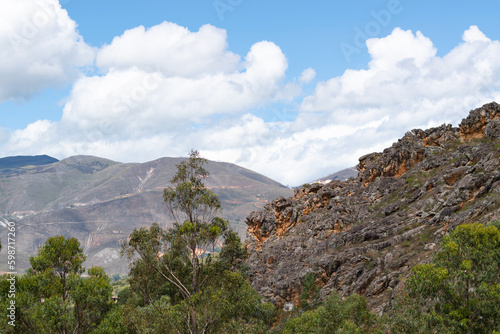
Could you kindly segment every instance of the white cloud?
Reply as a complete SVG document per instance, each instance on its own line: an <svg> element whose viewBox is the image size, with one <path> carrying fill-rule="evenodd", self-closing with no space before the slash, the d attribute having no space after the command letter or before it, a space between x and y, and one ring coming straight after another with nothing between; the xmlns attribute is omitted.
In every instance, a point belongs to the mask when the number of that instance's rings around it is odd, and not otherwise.
<svg viewBox="0 0 500 334"><path fill-rule="evenodd" d="M388 37L371 39L366 42L372 59L365 70L345 70L342 75L317 84L313 93L302 100L296 119L267 122L253 112L261 106L277 101L285 103L300 94L300 88L284 81L287 61L280 48L271 42L257 42L243 59L227 50L224 31L206 25L195 34L172 24L162 24L157 28L129 30L103 49L100 62L103 75L82 78L76 82L65 106L62 121L55 123L40 121L10 135L9 143L2 146L2 151L13 152L46 153L61 157L77 154L93 154L121 161L147 161L163 156L185 156L190 148L198 148L206 158L236 163L264 174L286 184L296 185L324 176L342 168L354 166L361 155L383 149L415 127L425 128L451 122L456 124L473 108L500 97L500 42L490 40L474 25L463 34L463 42L441 58L436 55L436 46L421 33L395 29ZM145 60L134 54L125 59L119 50L143 39L149 41L140 48L155 50L154 37L165 39L162 31L167 28L187 38L193 50L239 60L225 67L214 58L192 70L189 63L196 55L162 61L154 56ZM198 38L202 29L206 38L218 41L212 49ZM314 78L312 69L304 71L299 81L305 83ZM179 40L172 48L178 53Z"/></svg>
<svg viewBox="0 0 500 334"><path fill-rule="evenodd" d="M86 44L76 30L76 24L61 7L57 0L2 0L0 7L0 101L12 99L27 98L47 87L58 87L77 78L79 74L79 68L93 63L94 57L94 50Z"/></svg>
<svg viewBox="0 0 500 334"><path fill-rule="evenodd" d="M312 68L307 68L307 69L303 71L299 79L300 82L306 83L306 84L311 82L316 76L316 71Z"/></svg>
<svg viewBox="0 0 500 334"><path fill-rule="evenodd" d="M468 30L464 32L463 37L462 37L465 42L470 42L468 43L475 42L490 42L492 41L483 34L476 25L472 25Z"/></svg>
<svg viewBox="0 0 500 334"><path fill-rule="evenodd" d="M182 27L166 22L146 30L141 27L129 30L101 50L97 62L107 72L100 76L82 78L75 83L69 99L64 108L62 123L75 129L86 131L104 126L109 135L118 138L136 138L158 134L164 131L180 131L193 124L206 122L208 117L215 115L240 114L251 108L255 108L276 100L289 100L299 92L282 83L288 65L286 58L279 47L273 43L265 41L254 44L243 61L236 55L226 50L226 31L208 25L202 26L198 32L193 33Z"/></svg>
<svg viewBox="0 0 500 334"><path fill-rule="evenodd" d="M347 161L339 161L338 156L348 157L350 152L357 150L367 154L372 150L380 150L403 135L406 131L416 127L424 128L452 122L456 125L471 109L498 98L500 90L500 42L490 40L475 26L471 26L463 35L463 42L443 57L436 57L436 48L429 39L419 32L414 33L396 28L388 37L371 39L367 41L368 50L372 58L366 70L346 70L343 75L318 83L313 94L304 98L300 110L299 116L295 123L300 127L310 126L317 133L326 132L319 137L327 139L324 148L335 142L330 132L340 133L340 139L332 146L331 171L356 163L354 157ZM358 126L353 133L342 133L341 129L354 124ZM319 156L310 159L310 166L318 166L317 160L322 161L328 159ZM367 132L362 126L369 124L377 125ZM334 124L339 129L331 130L324 124Z"/></svg>
<svg viewBox="0 0 500 334"><path fill-rule="evenodd" d="M164 22L148 29L142 26L125 31L121 36L115 37L110 45L103 46L97 56L96 62L99 67L105 70L113 69L124 70L135 67L148 72L159 71L168 77L174 76L189 77L219 73L230 73L236 71L240 61L239 56L227 50L227 38L226 31L210 25L203 25L198 32L191 32L186 28L170 22Z"/></svg>
<svg viewBox="0 0 500 334"><path fill-rule="evenodd" d="M384 38L375 38L367 40L368 51L372 58L369 66L372 71L382 72L384 74L390 74L383 71L391 71L408 70L408 68L413 66L420 68L436 55L436 50L431 40L418 31L415 35L410 31L405 31L399 28L395 28L391 34Z"/></svg>
<svg viewBox="0 0 500 334"><path fill-rule="evenodd" d="M392 127L400 129L411 126L425 126L431 121L457 121L465 109L474 107L481 101L494 98L493 92L499 88L497 79L500 74L500 60L496 55L500 50L499 41L475 40L466 39L470 32L477 36L483 34L474 26L464 33L464 42L452 50L442 58L435 56L436 50L430 41L419 32L414 35L409 31L403 31L398 28L390 35L384 38L367 40L367 45L372 58L367 70L347 70L343 75L318 84L314 94L305 98L301 107L301 112L325 112L331 120L338 122L366 122L377 118L381 115L390 115Z"/></svg>
<svg viewBox="0 0 500 334"><path fill-rule="evenodd" d="M25 154L35 154L38 149L47 145L54 145L53 139L50 134L52 134L55 126L53 123L47 120L40 120L28 125L25 129L14 131L10 136L8 141L5 145L7 149L14 148L19 151L28 152Z"/></svg>
<svg viewBox="0 0 500 334"><path fill-rule="evenodd" d="M267 131L263 130L254 137L251 132L242 131L241 139L222 143L213 142L201 151L211 158L235 162L268 175L284 183L294 185L313 180L343 168L355 165L361 155L384 149L403 136L405 132L417 127L424 128L450 123L457 125L462 118L466 117L469 110L500 97L500 60L496 55L500 54L500 43L483 37L478 28L473 26L464 33L463 42L443 57L436 57L436 48L429 39L419 32L415 33L396 29L388 37L368 40L367 44L372 59L366 70L346 70L343 75L318 83L313 94L304 98L297 119L279 130L267 123ZM210 139L224 137L235 130L231 127L214 129L216 136L211 136L207 128L205 132Z"/></svg>
<svg viewBox="0 0 500 334"><path fill-rule="evenodd" d="M9 133L7 131L4 127L0 127L0 146L5 142L7 141L9 137Z"/></svg>
<svg viewBox="0 0 500 334"><path fill-rule="evenodd" d="M196 33L174 24L166 22L148 29L141 27L129 30L98 52L97 63L104 73L89 77L83 77L76 81L64 106L62 119L55 127L46 129L47 138L57 138L58 143L50 151L58 157L63 157L69 154L98 154L118 160L131 160L154 159L160 155L185 155L189 148L186 143L197 142L190 137L196 137L197 128L212 124L220 117L238 117L253 108L258 108L275 101L289 101L300 92L300 87L284 82L287 60L280 48L271 42L265 41L255 43L244 58L227 50L226 31L207 25L202 27ZM26 129L18 132L8 149L12 152L27 146L21 139L29 136L31 125ZM44 150L41 146L26 140L27 145ZM239 132L235 130L229 140L236 140ZM245 129L257 130L259 124L255 123L251 128L247 125ZM150 149L140 145L152 145Z"/></svg>
<svg viewBox="0 0 500 334"><path fill-rule="evenodd" d="M356 161L368 149L376 150L376 146L372 144L360 147L360 136L366 137L373 136L377 128L383 123L388 121L388 117L360 126L354 124L348 125L325 124L321 125L294 129L292 125L282 128L277 128L257 117L252 115L247 115L238 120L233 120L233 126L220 125L197 133L197 146L203 155L210 159L234 162L260 172L286 184L297 185L329 174L335 171L348 161ZM336 149L346 142L352 142L354 148L340 152ZM386 142L382 144L391 144Z"/></svg>

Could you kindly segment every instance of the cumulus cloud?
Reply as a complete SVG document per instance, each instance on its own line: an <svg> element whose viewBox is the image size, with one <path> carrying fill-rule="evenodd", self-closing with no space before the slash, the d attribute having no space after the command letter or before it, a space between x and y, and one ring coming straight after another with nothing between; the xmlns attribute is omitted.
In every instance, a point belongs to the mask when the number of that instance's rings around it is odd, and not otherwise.
<svg viewBox="0 0 500 334"><path fill-rule="evenodd" d="M51 135L53 132L55 125L51 122L47 120L40 120L28 125L25 129L13 131L5 145L8 149L11 147L23 152L28 152L25 154L36 154L37 149L50 145L55 145Z"/></svg>
<svg viewBox="0 0 500 334"><path fill-rule="evenodd" d="M311 82L316 76L316 71L312 68L307 68L307 69L303 71L299 79L300 82L306 83L306 84Z"/></svg>
<svg viewBox="0 0 500 334"><path fill-rule="evenodd" d="M240 56L227 50L227 35L225 30L217 28L211 25L204 25L196 32L191 32L186 28L170 22L165 22L147 29L142 26L125 31L121 36L115 37L110 45L103 46L98 53L96 63L102 69L106 70L113 69L126 70L133 67L146 71L160 71L166 76L194 77L202 75L220 73L230 73L236 70L240 61Z"/></svg>
<svg viewBox="0 0 500 334"><path fill-rule="evenodd" d="M464 32L463 37L462 37L465 42L491 42L491 40L484 35L485 34L481 32L478 27L474 25Z"/></svg>
<svg viewBox="0 0 500 334"><path fill-rule="evenodd" d="M86 44L76 30L76 24L61 7L57 0L3 0L0 12L0 102L11 99L27 98L47 87L58 87L74 80L79 76L79 68L92 64L94 59L94 50Z"/></svg>
<svg viewBox="0 0 500 334"><path fill-rule="evenodd" d="M192 32L175 24L166 22L148 29L141 27L129 30L99 51L96 63L106 72L102 75L82 78L75 83L69 99L64 108L62 123L77 129L85 131L104 124L111 134L118 138L149 136L165 131L174 131L205 122L212 115L239 114L277 100L291 100L298 92L282 83L288 66L286 57L278 46L271 42L263 41L253 45L243 60L237 55L227 50L226 31L207 25L201 27L198 32Z"/></svg>
<svg viewBox="0 0 500 334"><path fill-rule="evenodd" d="M362 135L366 137L372 136L381 123L388 121L386 116L380 120L359 126L354 124L348 125L325 124L317 126L298 128L293 123L276 128L273 123L266 123L261 119L253 115L246 115L239 120L233 121L233 125L221 124L215 128L207 129L198 132L198 146L203 154L211 159L234 162L265 174L289 185L298 185L332 173L332 165L340 166L347 161L355 161L367 149L376 149L375 145L359 146L360 140L357 136ZM353 142L353 150L340 152L336 149L347 141Z"/></svg>
<svg viewBox="0 0 500 334"><path fill-rule="evenodd" d="M472 26L463 34L463 42L441 58L435 55L437 50L430 40L421 33L396 29L387 37L368 40L367 45L372 58L366 70L346 70L343 75L318 83L313 94L304 98L295 121L277 127L271 123L263 123L266 129L253 133L240 123L248 125L263 122L249 117L242 119L233 126L214 128L217 136L205 129L200 135L210 144L201 151L211 158L235 162L266 174L287 184L295 185L316 179L343 168L354 166L363 154L382 150L404 135L406 131L415 128L426 128L447 123L458 124L469 110L500 97L500 60L496 56L500 51L500 42L487 39L477 26ZM239 141L233 135L231 141L224 142L220 139L236 131L242 134Z"/></svg>
<svg viewBox="0 0 500 334"><path fill-rule="evenodd" d="M500 60L497 56L500 51L500 42L490 40L475 26L471 26L463 35L463 42L443 57L436 56L436 48L431 41L420 32L414 33L397 28L388 37L368 39L367 45L371 60L366 70L346 70L343 75L318 83L313 94L304 98L300 108L300 113L295 123L298 128L309 126L316 131L329 128L324 124L334 124L340 128L354 124L358 125L354 132L341 136L342 140L336 142L331 153L337 156L345 156L354 150L368 152L372 150L381 150L403 135L405 131L418 127L425 128L446 123L457 123L467 115L467 111L498 98L500 90ZM337 167L347 167L347 161L331 160L332 171ZM365 126L376 124L368 137ZM357 159L348 159L350 164L355 164ZM325 147L333 140L327 140ZM311 167L315 165L311 158Z"/></svg>
<svg viewBox="0 0 500 334"><path fill-rule="evenodd" d="M284 82L285 73L288 66L286 57L278 46L268 40L255 43L243 58L227 50L226 31L209 25L202 26L196 33L172 23L165 22L148 29L141 27L130 29L97 52L97 64L102 72L97 75L81 78L74 83L72 90L64 105L62 118L56 127L46 129L47 136L60 138L57 147L61 152L57 156L70 153L73 146L74 154L99 154L108 152L104 156L121 160L142 159L149 151L137 143L155 143L151 150L166 148L165 150L147 155L153 160L158 154L175 155L173 147L179 147L179 142L190 142L190 136L195 136L196 129L213 123L213 117L239 117L253 108L259 108L273 102L290 100L300 93L300 87ZM28 137L31 129L27 128L12 136L18 138L11 141L10 151L24 147L21 139L24 132ZM183 147L179 154L185 155L187 149Z"/></svg>
<svg viewBox="0 0 500 334"><path fill-rule="evenodd" d="M410 129L437 126L443 123L458 123L471 109L500 97L500 42L488 39L475 25L464 32L462 43L440 58L432 41L421 33L395 29L389 36L367 40L371 60L366 69L345 71L342 75L317 83L313 93L301 99L292 119L258 115L253 111L277 101L285 108L296 104L301 88L286 82L287 59L277 45L266 41L255 43L244 57L236 55L227 50L225 31L206 25L195 33L169 23L148 29L140 28L129 30L99 52L100 75L81 78L74 85L60 122L40 121L10 135L2 150L12 152L46 153L61 157L77 154L93 154L121 161L147 161L163 156L185 156L190 148L196 148L209 159L233 162L262 173L285 184L297 185L354 165L361 155L388 147ZM191 63L198 55L142 58L137 50L125 57L126 49L144 42L139 49L168 54L182 51L184 43L198 53L204 53L209 59L192 69ZM305 84L314 79L314 70L306 69L298 81ZM170 47L158 46L154 41L165 41ZM214 47L205 38L216 40ZM217 61L221 57L228 60L222 63Z"/></svg>

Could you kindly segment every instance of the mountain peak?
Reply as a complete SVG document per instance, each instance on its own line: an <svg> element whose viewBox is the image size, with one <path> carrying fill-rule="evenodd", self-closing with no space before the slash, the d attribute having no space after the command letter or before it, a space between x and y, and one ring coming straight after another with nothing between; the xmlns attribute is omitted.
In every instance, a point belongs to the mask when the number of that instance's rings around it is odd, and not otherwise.
<svg viewBox="0 0 500 334"><path fill-rule="evenodd" d="M68 164L87 164L97 162L104 163L110 165L118 163L112 160L90 155L75 155L77 156L72 156L64 159L60 161L61 163Z"/></svg>
<svg viewBox="0 0 500 334"><path fill-rule="evenodd" d="M24 167L29 166L39 166L51 164L60 161L56 159L47 155L38 155L36 156L12 156L8 157L0 158L0 169L15 169Z"/></svg>

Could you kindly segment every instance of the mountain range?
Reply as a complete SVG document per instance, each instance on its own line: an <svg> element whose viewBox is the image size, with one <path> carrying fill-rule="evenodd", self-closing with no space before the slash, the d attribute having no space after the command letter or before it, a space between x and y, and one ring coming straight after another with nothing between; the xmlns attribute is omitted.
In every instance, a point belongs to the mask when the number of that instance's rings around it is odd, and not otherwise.
<svg viewBox="0 0 500 334"><path fill-rule="evenodd" d="M166 227L171 223L163 202L163 188L171 186L170 182L176 171L176 166L185 158L163 158L144 163L121 163L93 156L75 156L60 161L46 156L31 157L12 157L0 159L0 228L5 232L8 220L17 222L16 241L17 265L19 272L29 267L28 260L50 236L61 235L78 238L87 257L85 266L100 265L110 273L126 274L129 268L125 260L119 257L120 243L127 238L133 229L156 222ZM292 194L292 190L262 175L230 163L209 161L206 166L211 176L205 180L205 185L217 194L223 205L223 216L240 235L244 236L246 228L244 220L248 214L278 196L288 196ZM2 244L6 244L7 233L1 233ZM1 261L0 270L5 270L6 261Z"/></svg>

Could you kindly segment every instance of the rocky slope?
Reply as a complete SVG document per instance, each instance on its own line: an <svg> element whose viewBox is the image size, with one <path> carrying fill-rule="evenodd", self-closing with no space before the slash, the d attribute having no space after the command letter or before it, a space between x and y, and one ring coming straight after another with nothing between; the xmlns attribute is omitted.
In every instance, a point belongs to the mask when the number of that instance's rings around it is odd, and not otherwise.
<svg viewBox="0 0 500 334"><path fill-rule="evenodd" d="M7 244L6 221L17 221L16 247L18 270L23 271L29 266L28 258L33 255L48 237L58 235L78 238L87 257L86 268L96 264L103 267L110 273L128 273L128 265L126 259L121 259L119 254L121 242L127 238L133 229L156 222L168 227L169 219L163 201L163 189L171 185L170 181L176 172L176 166L184 159L180 158L163 158L145 163L136 163L126 164L91 156L75 156L49 165L25 167L10 173L0 174L0 237L3 245ZM246 226L243 221L251 211L259 208L277 196L290 196L294 191L264 176L233 164L209 161L206 166L211 175L205 182L219 197L223 206L223 217L229 220L234 229L244 236ZM0 271L5 269L7 263L6 252L1 252L0 257Z"/></svg>
<svg viewBox="0 0 500 334"><path fill-rule="evenodd" d="M247 262L251 269L250 279L255 289L269 300L280 306L289 301L298 304L304 278L307 272L314 272L323 299L334 288L344 295L355 293L366 295L372 308L381 311L402 286L403 279L415 264L429 261L442 236L457 225L466 222L488 222L500 219L500 105L491 103L470 112L457 128L447 125L425 130L413 130L381 153L370 154L359 158L357 178L344 181L335 181L325 184L307 184L295 191L294 197L280 197L267 204L263 211L252 212L247 218L247 247L249 254Z"/></svg>

